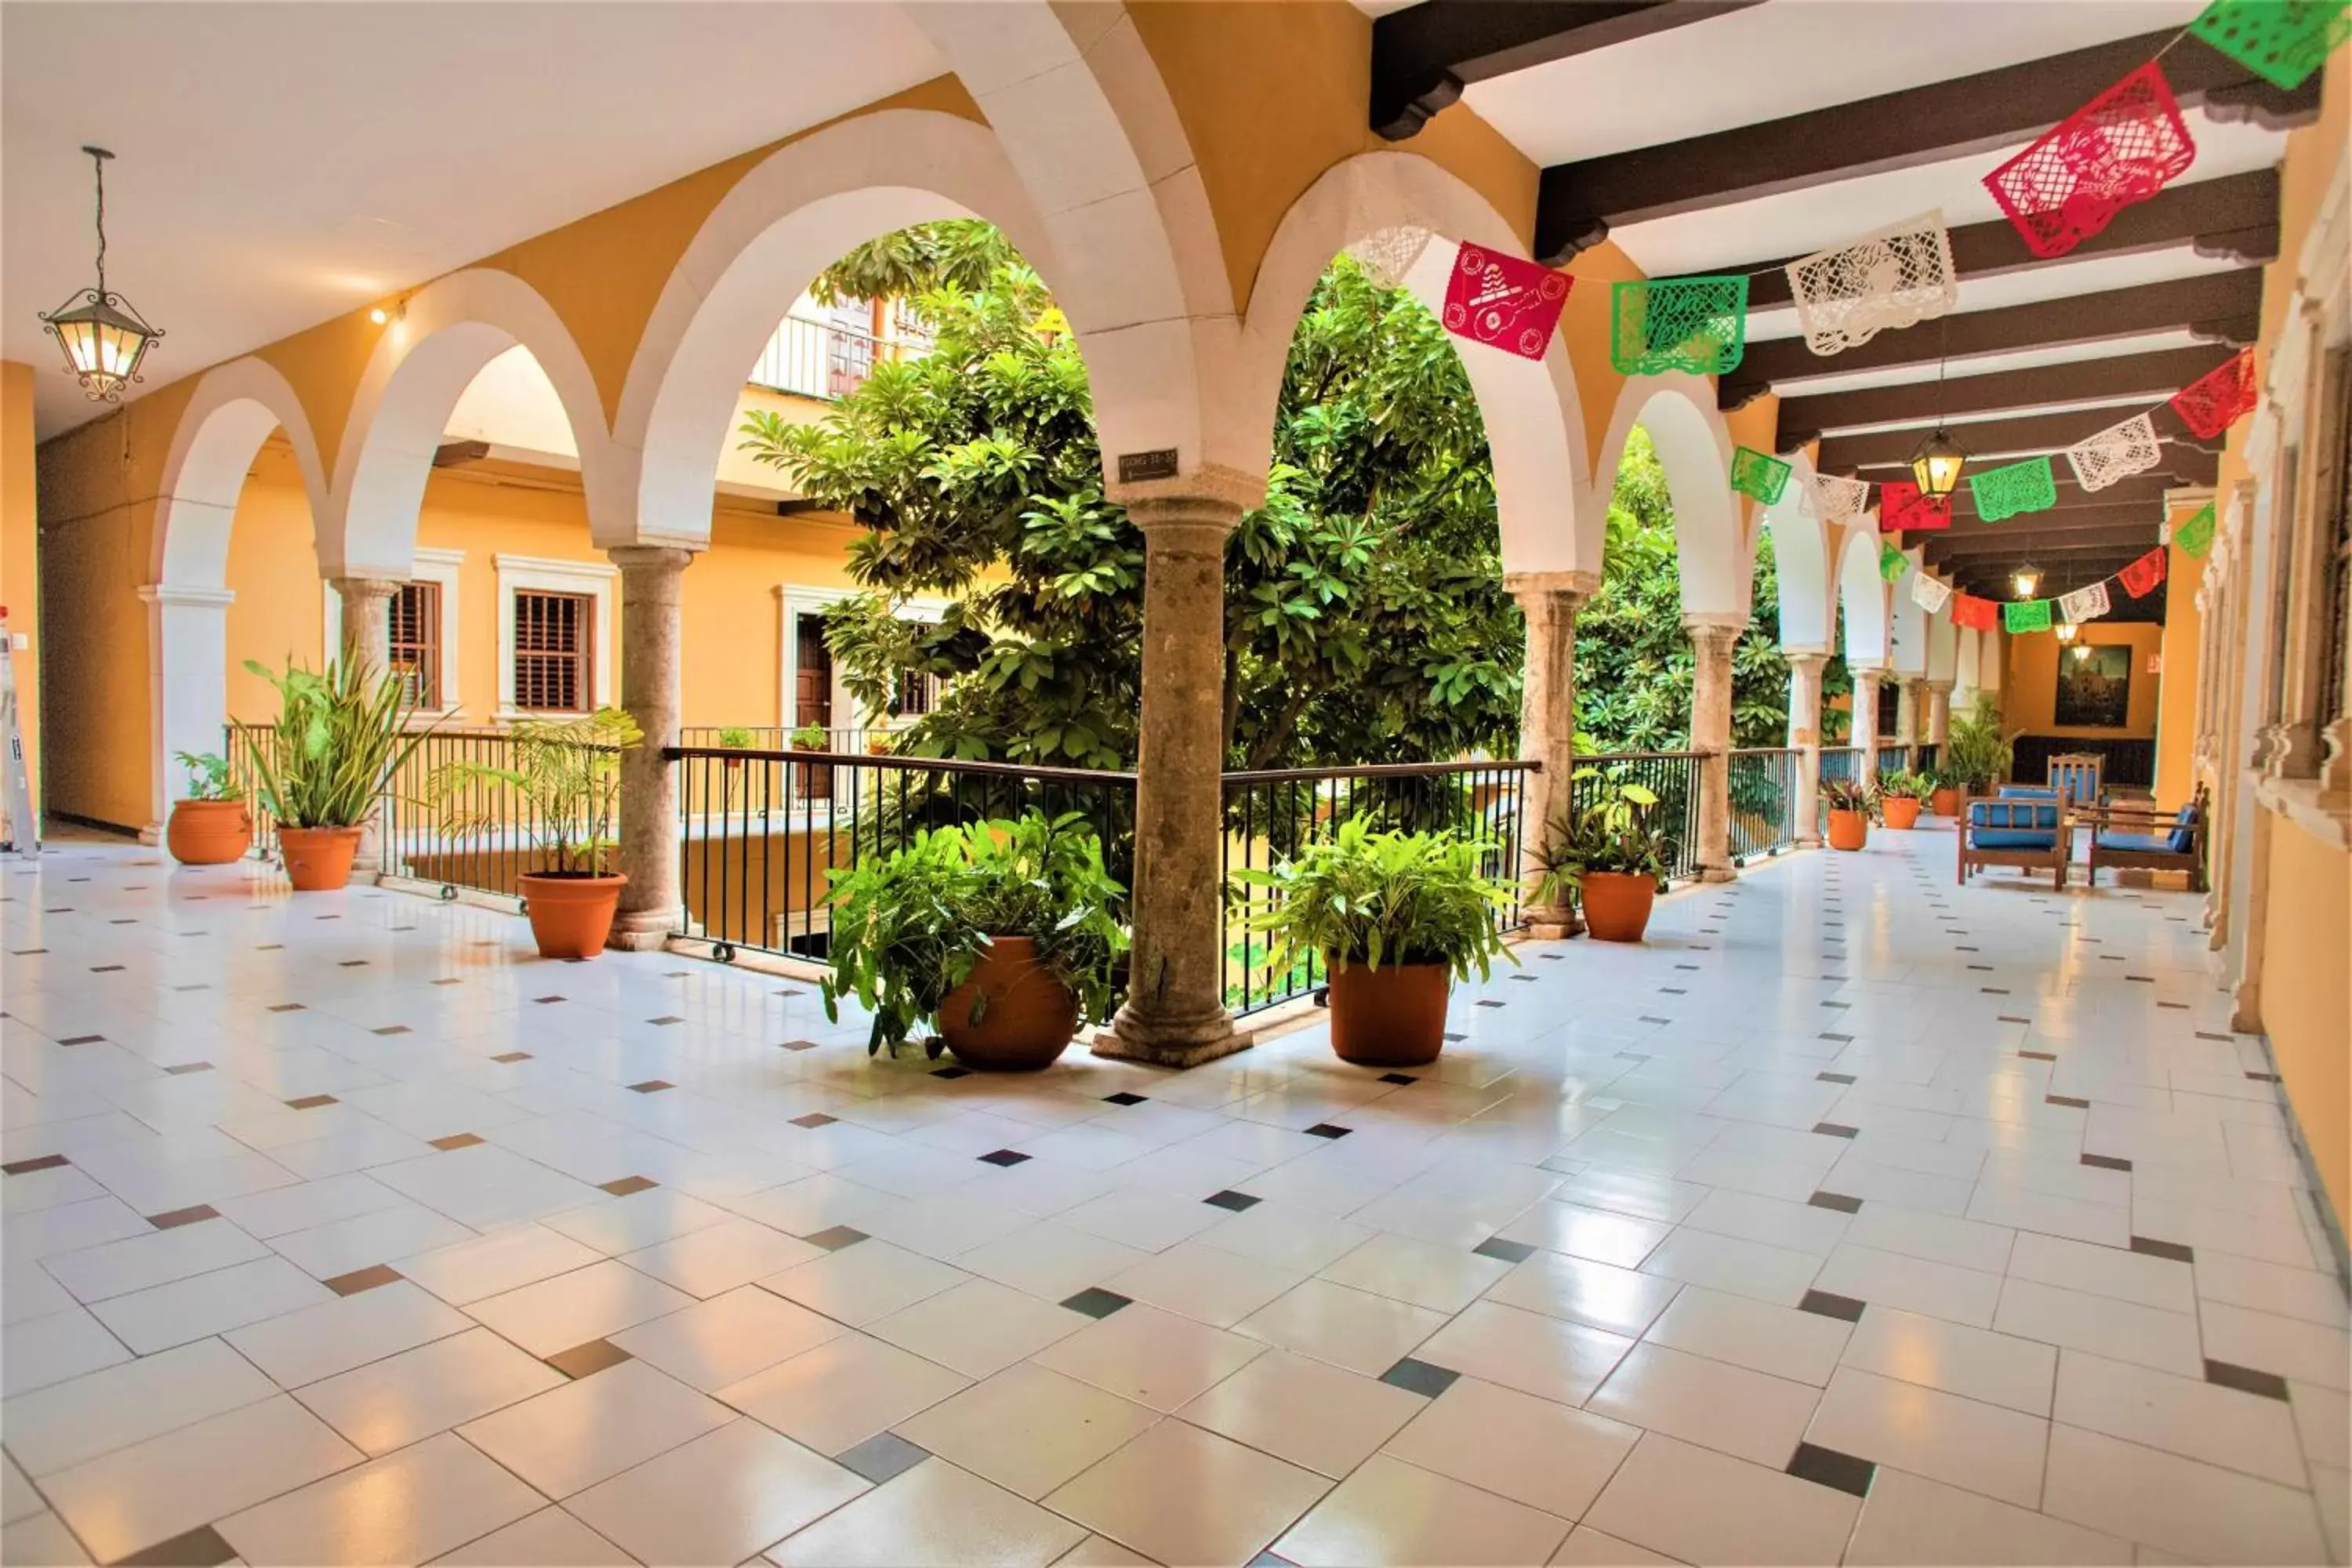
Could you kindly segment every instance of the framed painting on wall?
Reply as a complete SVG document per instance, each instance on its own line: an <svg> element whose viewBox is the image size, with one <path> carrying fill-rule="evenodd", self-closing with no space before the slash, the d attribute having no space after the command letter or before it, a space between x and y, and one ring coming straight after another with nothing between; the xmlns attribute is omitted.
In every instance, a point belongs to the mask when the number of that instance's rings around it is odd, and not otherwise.
<svg viewBox="0 0 2352 1568"><path fill-rule="evenodd" d="M2127 724L2131 672L2131 649L2126 645L2093 645L2077 643L2062 650L2056 679L2053 718L2056 725L2122 729Z"/></svg>

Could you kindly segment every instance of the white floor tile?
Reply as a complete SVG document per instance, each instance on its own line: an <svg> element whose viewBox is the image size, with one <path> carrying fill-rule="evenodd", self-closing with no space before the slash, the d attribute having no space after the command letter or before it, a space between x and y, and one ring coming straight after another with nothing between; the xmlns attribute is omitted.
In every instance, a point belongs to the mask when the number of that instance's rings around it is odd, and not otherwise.
<svg viewBox="0 0 2352 1568"><path fill-rule="evenodd" d="M729 1564L745 1561L870 1489L866 1479L751 1420L740 1418L569 1498L564 1507L592 1528L647 1563Z"/></svg>
<svg viewBox="0 0 2352 1568"><path fill-rule="evenodd" d="M304 1386L296 1397L350 1442L370 1455L381 1455L563 1384L563 1375L485 1329L473 1328Z"/></svg>
<svg viewBox="0 0 2352 1568"><path fill-rule="evenodd" d="M1815 1280L1817 1289L1869 1303L1931 1315L1978 1327L1990 1327L2000 1295L2001 1279L1971 1269L1846 1244L1831 1254Z"/></svg>
<svg viewBox="0 0 2352 1568"><path fill-rule="evenodd" d="M442 1568L635 1568L635 1560L559 1508L549 1507L432 1561Z"/></svg>
<svg viewBox="0 0 2352 1568"><path fill-rule="evenodd" d="M1391 1458L1378 1455L1323 1499L1276 1544L1276 1554L1307 1568L1353 1568L1360 1564L1525 1564L1545 1560L1566 1537L1570 1522Z"/></svg>
<svg viewBox="0 0 2352 1568"><path fill-rule="evenodd" d="M1644 1436L1581 1521L1600 1531L1691 1563L1813 1564L1833 1562L1843 1549L1861 1501L1845 1493L1656 1433Z"/></svg>
<svg viewBox="0 0 2352 1568"><path fill-rule="evenodd" d="M1632 1340L1582 1325L1483 1301L1469 1308L1413 1351L1415 1359L1564 1404L1584 1404L1633 1346Z"/></svg>
<svg viewBox="0 0 2352 1568"><path fill-rule="evenodd" d="M1584 1405L1586 1409L1642 1429L1664 1433L1769 1466L1786 1466L1814 1412L1820 1389L1650 1342L1633 1346Z"/></svg>
<svg viewBox="0 0 2352 1568"><path fill-rule="evenodd" d="M1140 1305L1127 1307L1051 1346L1034 1358L1036 1364L1087 1383L1120 1397L1164 1412L1173 1412L1266 1351L1264 1339L1222 1331Z"/></svg>
<svg viewBox="0 0 2352 1568"><path fill-rule="evenodd" d="M759 1281L761 1287L845 1323L864 1326L946 1290L972 1278L961 1269L877 1239L852 1244L820 1258L794 1266Z"/></svg>
<svg viewBox="0 0 2352 1568"><path fill-rule="evenodd" d="M1311 1507L1331 1485L1325 1478L1181 1421L1161 1421L1045 1499L1047 1507L1161 1563L1239 1566L1248 1563Z"/></svg>
<svg viewBox="0 0 2352 1568"><path fill-rule="evenodd" d="M695 1305L694 1299L615 1260L606 1260L499 1295L471 1302L464 1310L468 1315L538 1356L545 1357L646 1321Z"/></svg>
<svg viewBox="0 0 2352 1568"><path fill-rule="evenodd" d="M1641 1265L1642 1273L1744 1295L1786 1306L1796 1306L1822 1267L1822 1259L1809 1254L1683 1226L1660 1244Z"/></svg>
<svg viewBox="0 0 2352 1568"><path fill-rule="evenodd" d="M2311 1494L2062 1424L2053 1428L2043 1510L2050 1514L2207 1563L2305 1563L2320 1562L2325 1547Z"/></svg>
<svg viewBox="0 0 2352 1568"><path fill-rule="evenodd" d="M2301 1448L2289 1403L2203 1381L2180 1377L2069 1349L2060 1355L2053 1416L2058 1421L2298 1488L2305 1484Z"/></svg>
<svg viewBox="0 0 2352 1568"><path fill-rule="evenodd" d="M1032 1363L1024 1361L898 1423L898 1435L949 1461L1022 1497L1036 1500L1121 1446L1160 1418L1158 1412Z"/></svg>
<svg viewBox="0 0 2352 1568"><path fill-rule="evenodd" d="M2043 1418L1845 1367L1831 1380L1805 1436L1812 1444L1957 1486L2028 1509L2039 1505L2049 1424Z"/></svg>
<svg viewBox="0 0 2352 1568"><path fill-rule="evenodd" d="M2051 1344L1875 1305L1864 1313L1843 1355L1844 1365L2039 1416L2050 1415L2058 1352Z"/></svg>
<svg viewBox="0 0 2352 1568"><path fill-rule="evenodd" d="M1637 1427L1468 1376L1454 1382L1385 1445L1384 1452L1418 1467L1475 1486L1565 1520L1581 1516L1642 1435Z"/></svg>
<svg viewBox="0 0 2352 1568"><path fill-rule="evenodd" d="M1991 1327L2001 1333L2129 1361L2192 1378L2203 1374L2197 1318L2012 1278L2004 1284Z"/></svg>
<svg viewBox="0 0 2352 1568"><path fill-rule="evenodd" d="M834 1457L969 1386L971 1380L919 1356L858 1332L843 1334L717 1392L724 1402L821 1454Z"/></svg>
<svg viewBox="0 0 2352 1568"><path fill-rule="evenodd" d="M1429 1402L1422 1395L1296 1353L1274 1349L1255 1359L1176 1412L1182 1419L1335 1479L1346 1477L1403 1425L1423 1412Z"/></svg>
<svg viewBox="0 0 2352 1568"><path fill-rule="evenodd" d="M683 1310L650 1320L608 1336L611 1342L691 1386L709 1394L847 1331L843 1325L754 1287L743 1287Z"/></svg>
<svg viewBox="0 0 2352 1568"><path fill-rule="evenodd" d="M2046 1568L2058 1564L2130 1565L2134 1553L2128 1542L1969 1491L1882 1466L1876 1472L1843 1562L1857 1568L1942 1568L1961 1563L2008 1568Z"/></svg>
<svg viewBox="0 0 2352 1568"><path fill-rule="evenodd" d="M866 1332L974 1379L986 1377L1088 1326L1084 1315L984 1279L971 1279L869 1324Z"/></svg>
<svg viewBox="0 0 2352 1568"><path fill-rule="evenodd" d="M404 1279L230 1331L226 1338L231 1346L285 1387L294 1388L474 1327L467 1316Z"/></svg>
<svg viewBox="0 0 2352 1568"><path fill-rule="evenodd" d="M1086 1530L936 1458L923 1462L781 1543L767 1554L779 1568L948 1568L976 1560L1014 1568L1040 1568L1057 1560L1087 1536Z"/></svg>
<svg viewBox="0 0 2352 1568"><path fill-rule="evenodd" d="M275 1395L279 1389L268 1376L218 1339L207 1339L121 1363L8 1399L0 1413L9 1453L34 1477L45 1476L117 1449Z"/></svg>
<svg viewBox="0 0 2352 1568"><path fill-rule="evenodd" d="M630 1361L553 1389L459 1427L457 1434L551 1499L562 1500L728 1423L730 1410L642 1363Z"/></svg>
<svg viewBox="0 0 2352 1568"><path fill-rule="evenodd" d="M299 1568L317 1563L417 1563L530 1514L544 1504L538 1493L454 1435L443 1434L221 1520L218 1530L247 1563Z"/></svg>

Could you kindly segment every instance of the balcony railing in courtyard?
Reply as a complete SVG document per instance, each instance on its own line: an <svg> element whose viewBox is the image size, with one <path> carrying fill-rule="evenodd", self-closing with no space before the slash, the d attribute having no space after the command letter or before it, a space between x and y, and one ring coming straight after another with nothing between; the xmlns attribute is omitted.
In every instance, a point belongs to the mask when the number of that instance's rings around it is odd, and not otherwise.
<svg viewBox="0 0 2352 1568"><path fill-rule="evenodd" d="M929 353L929 342L921 338L885 339L835 324L789 317L780 322L746 380L756 386L816 399L836 400L849 395L871 376L876 364Z"/></svg>

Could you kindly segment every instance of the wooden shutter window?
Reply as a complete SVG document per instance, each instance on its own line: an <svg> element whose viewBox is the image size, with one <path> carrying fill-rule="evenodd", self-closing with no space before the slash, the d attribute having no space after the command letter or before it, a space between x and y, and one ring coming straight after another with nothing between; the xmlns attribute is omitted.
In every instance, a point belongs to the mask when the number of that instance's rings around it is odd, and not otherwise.
<svg viewBox="0 0 2352 1568"><path fill-rule="evenodd" d="M438 583L418 582L403 584L388 602L390 668L405 681L407 700L419 709L436 710L443 706L441 689L441 586Z"/></svg>
<svg viewBox="0 0 2352 1568"><path fill-rule="evenodd" d="M514 595L514 708L523 710L577 712L588 710L594 704L591 683L593 601L591 595L518 590Z"/></svg>

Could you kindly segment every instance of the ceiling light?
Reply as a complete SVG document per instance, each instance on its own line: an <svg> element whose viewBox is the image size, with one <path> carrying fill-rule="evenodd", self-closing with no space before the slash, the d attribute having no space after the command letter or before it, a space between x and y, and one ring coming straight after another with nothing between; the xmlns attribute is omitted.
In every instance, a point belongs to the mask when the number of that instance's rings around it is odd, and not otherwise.
<svg viewBox="0 0 2352 1568"><path fill-rule="evenodd" d="M146 323L126 300L108 290L105 275L103 163L115 155L95 145L82 148L96 163L96 287L80 292L57 311L39 315L49 333L58 340L69 367L91 401L119 402L123 386L142 379L138 371L147 349L164 333Z"/></svg>
<svg viewBox="0 0 2352 1568"><path fill-rule="evenodd" d="M1956 489L1969 454L1940 424L1915 452L1909 461L1916 483L1923 495L1939 498L1950 497Z"/></svg>
<svg viewBox="0 0 2352 1568"><path fill-rule="evenodd" d="M2037 569L2029 565L2021 567L2012 572L2011 585L2017 598L2021 600L2034 598L2041 583L2041 576Z"/></svg>
<svg viewBox="0 0 2352 1568"><path fill-rule="evenodd" d="M372 323L380 326L387 324L390 320L389 312L383 307L379 306L370 310L369 319Z"/></svg>
<svg viewBox="0 0 2352 1568"><path fill-rule="evenodd" d="M2079 636L2080 628L2076 623L2066 621L2059 621L2053 627L2054 634L2058 641L2063 644L2073 644Z"/></svg>

